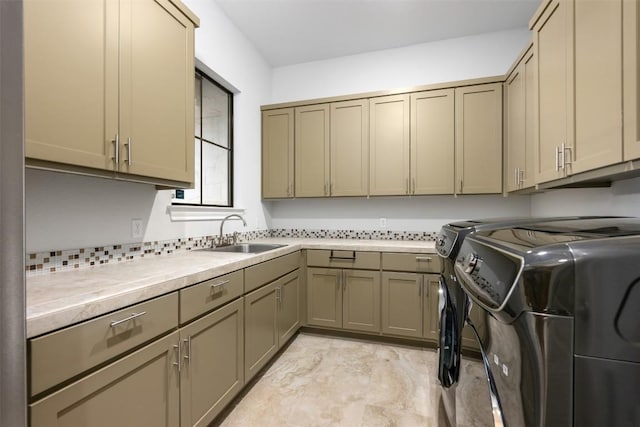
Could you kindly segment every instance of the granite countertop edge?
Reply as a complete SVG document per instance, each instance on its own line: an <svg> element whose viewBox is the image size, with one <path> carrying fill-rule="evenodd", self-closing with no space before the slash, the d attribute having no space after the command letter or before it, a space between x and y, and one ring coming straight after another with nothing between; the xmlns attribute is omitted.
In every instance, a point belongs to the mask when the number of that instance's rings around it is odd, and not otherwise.
<svg viewBox="0 0 640 427"><path fill-rule="evenodd" d="M287 245L280 248L257 254L249 254L197 251L189 251L88 268L26 277L27 311L26 322L28 338L32 338L162 295L166 294L203 281L304 249L322 249L394 252L436 253L434 241L407 241L383 240L285 238L267 238L250 241L253 243L273 243Z"/></svg>

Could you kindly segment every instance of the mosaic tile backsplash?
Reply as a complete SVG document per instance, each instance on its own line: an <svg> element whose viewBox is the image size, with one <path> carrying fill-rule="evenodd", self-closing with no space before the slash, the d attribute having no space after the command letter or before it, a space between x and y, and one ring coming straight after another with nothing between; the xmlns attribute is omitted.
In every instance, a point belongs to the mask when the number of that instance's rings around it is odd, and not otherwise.
<svg viewBox="0 0 640 427"><path fill-rule="evenodd" d="M26 254L25 267L27 275L45 274L100 265L134 260L138 258L167 255L175 252L192 250L211 246L214 236L196 237L147 242L123 244L68 250L33 253ZM421 241L430 241L435 240L437 232L427 232L380 231L334 230L275 229L274 229L253 231L240 233L238 241L244 242L262 238L274 237L279 238L314 238L337 239L390 240ZM224 237L231 237L230 233Z"/></svg>

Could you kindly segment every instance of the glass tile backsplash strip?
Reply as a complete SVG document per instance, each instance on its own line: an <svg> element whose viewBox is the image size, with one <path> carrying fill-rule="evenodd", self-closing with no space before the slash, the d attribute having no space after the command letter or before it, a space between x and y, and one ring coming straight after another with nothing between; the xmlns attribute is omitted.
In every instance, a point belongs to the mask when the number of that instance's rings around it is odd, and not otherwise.
<svg viewBox="0 0 640 427"><path fill-rule="evenodd" d="M197 237L173 239L169 240L122 244L67 250L53 250L45 252L27 253L25 259L25 267L27 276L52 273L134 260L138 258L153 256L159 256L211 246L214 235ZM434 241L438 232L413 232L393 231L331 230L277 229L271 230L259 230L246 232L239 235L239 241L244 242L268 237L283 238L313 238L336 239L391 240L418 241Z"/></svg>

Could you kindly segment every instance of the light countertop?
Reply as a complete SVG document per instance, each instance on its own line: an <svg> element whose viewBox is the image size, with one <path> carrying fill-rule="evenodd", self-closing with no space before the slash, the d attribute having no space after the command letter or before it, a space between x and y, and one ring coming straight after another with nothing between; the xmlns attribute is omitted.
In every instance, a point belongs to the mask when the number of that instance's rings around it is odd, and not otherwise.
<svg viewBox="0 0 640 427"><path fill-rule="evenodd" d="M303 249L323 249L394 252L435 253L435 244L431 241L407 241L336 239L270 238L251 241L251 243L272 243L283 244L287 246L258 254L250 254L200 251L187 251L161 256L151 256L135 260L43 275L26 277L27 306L27 337L29 338L67 326L161 295L237 270Z"/></svg>

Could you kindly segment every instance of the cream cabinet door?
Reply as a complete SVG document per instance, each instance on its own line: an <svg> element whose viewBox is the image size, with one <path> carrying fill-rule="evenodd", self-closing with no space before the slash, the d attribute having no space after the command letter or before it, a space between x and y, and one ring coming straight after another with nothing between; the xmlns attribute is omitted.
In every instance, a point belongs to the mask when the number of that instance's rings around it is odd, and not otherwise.
<svg viewBox="0 0 640 427"><path fill-rule="evenodd" d="M307 268L307 275L306 291L307 297L307 324L313 326L319 326L335 328L342 328L342 308L342 270L319 268Z"/></svg>
<svg viewBox="0 0 640 427"><path fill-rule="evenodd" d="M347 329L371 332L380 332L381 328L380 315L380 271L347 270L343 270L343 319L342 328Z"/></svg>
<svg viewBox="0 0 640 427"><path fill-rule="evenodd" d="M622 50L623 46L622 33L622 18L623 0L595 1L574 0L575 98L575 144L571 153L566 153L567 158L572 154L571 173L577 173L612 164L622 161Z"/></svg>
<svg viewBox="0 0 640 427"><path fill-rule="evenodd" d="M465 87L455 89L456 99L456 160L455 164L456 186L456 194L473 194L500 193L502 189L502 83L496 83Z"/></svg>
<svg viewBox="0 0 640 427"><path fill-rule="evenodd" d="M563 177L567 169L560 165L560 161L567 151L561 152L562 147L573 147L574 138L573 89L573 63L572 59L573 45L573 0L553 0L533 26L534 51L538 65L538 81L537 92L539 116L538 121L538 144L535 153L534 177L536 184Z"/></svg>
<svg viewBox="0 0 640 427"><path fill-rule="evenodd" d="M244 385L244 300L240 298L215 311L181 329L180 336L182 343L182 365L180 377L181 388L181 426L207 426L238 393Z"/></svg>
<svg viewBox="0 0 640 427"><path fill-rule="evenodd" d="M514 191L520 189L522 176L521 169L524 173L525 165L525 151L526 141L525 137L526 129L526 102L524 61L521 61L518 65L508 77L505 83L505 140L507 163L504 180L507 191Z"/></svg>
<svg viewBox="0 0 640 427"><path fill-rule="evenodd" d="M369 100L356 100L335 103L331 103L331 116L330 155L331 159L330 172L331 177L330 192L331 196L364 196L368 194L369 164Z"/></svg>
<svg viewBox="0 0 640 427"><path fill-rule="evenodd" d="M537 60L532 48L523 58L524 64L525 113L525 157L524 170L521 174L521 188L526 188L531 187L535 184L534 180L535 160L535 150L537 146L538 115L537 83Z"/></svg>
<svg viewBox="0 0 640 427"><path fill-rule="evenodd" d="M188 182L194 181L194 24L168 0L128 0L120 3L120 116L120 171L132 174Z"/></svg>
<svg viewBox="0 0 640 427"><path fill-rule="evenodd" d="M260 371L276 353L278 349L277 310L277 288L276 281L258 289L246 295L244 299L245 305L245 381L248 382L256 373Z"/></svg>
<svg viewBox="0 0 640 427"><path fill-rule="evenodd" d="M410 162L410 114L409 95L394 95L370 99L370 161L369 166L370 170L369 185L371 195L401 195L410 193L409 170Z"/></svg>
<svg viewBox="0 0 640 427"><path fill-rule="evenodd" d="M179 371L176 365L178 353L176 348L179 342L178 332L174 332L122 358L30 405L29 410L31 427L85 427L142 426L180 427L180 410Z"/></svg>
<svg viewBox="0 0 640 427"><path fill-rule="evenodd" d="M294 108L264 111L262 115L262 198L284 198L293 196L294 142Z"/></svg>
<svg viewBox="0 0 640 427"><path fill-rule="evenodd" d="M640 158L640 6L637 0L623 0L623 7L623 79L623 98L624 160L630 160Z"/></svg>
<svg viewBox="0 0 640 427"><path fill-rule="evenodd" d="M382 291L381 301L382 307L382 333L387 334L411 337L421 338L423 334L422 330L423 326L422 275L411 273L383 272L381 285Z"/></svg>
<svg viewBox="0 0 640 427"><path fill-rule="evenodd" d="M329 141L330 137L330 120L329 103L295 108L295 197L320 197L329 195L330 161Z"/></svg>
<svg viewBox="0 0 640 427"><path fill-rule="evenodd" d="M278 348L282 347L289 339L293 337L300 325L300 307L299 300L300 288L299 271L297 270L288 274L277 281L278 323Z"/></svg>
<svg viewBox="0 0 640 427"><path fill-rule="evenodd" d="M414 93L410 97L411 129L410 148L411 168L411 193L420 195L429 194L454 194L454 158L455 134L454 89L437 90Z"/></svg>
<svg viewBox="0 0 640 427"><path fill-rule="evenodd" d="M25 122L25 153L28 158L100 169L114 170L114 145L118 131L118 3L105 0L68 0L64 2L28 0L24 2Z"/></svg>

